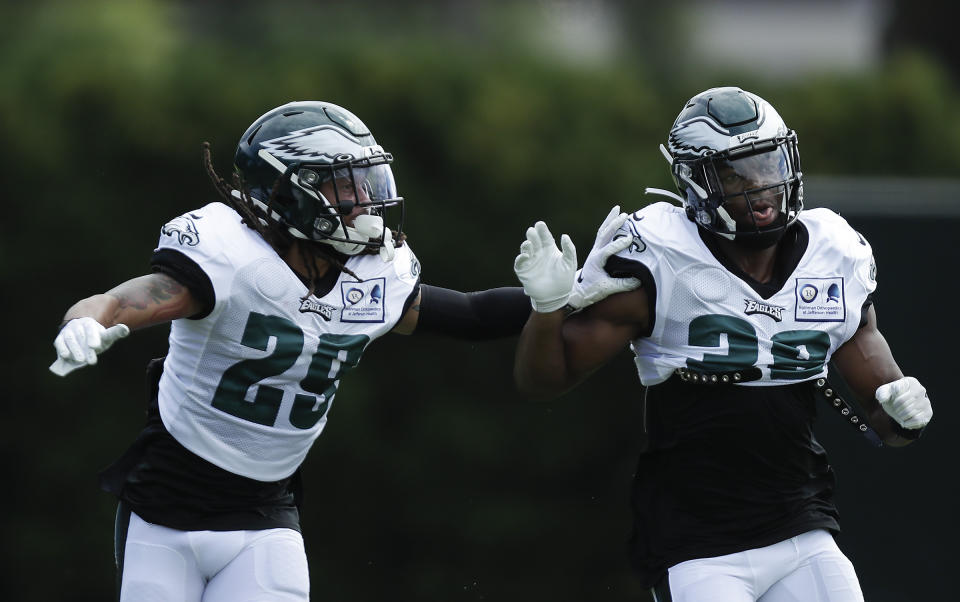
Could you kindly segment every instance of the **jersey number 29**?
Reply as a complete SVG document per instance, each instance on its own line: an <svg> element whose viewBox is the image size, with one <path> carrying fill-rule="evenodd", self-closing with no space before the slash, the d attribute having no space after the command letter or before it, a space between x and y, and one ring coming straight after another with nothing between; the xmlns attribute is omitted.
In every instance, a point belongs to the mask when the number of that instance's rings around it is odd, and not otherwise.
<svg viewBox="0 0 960 602"><path fill-rule="evenodd" d="M304 344L304 332L293 322L286 318L250 312L241 341L241 345L267 352L271 336L277 341L272 352L263 358L242 360L225 371L215 393L212 403L213 407L245 420L268 426L275 424L283 397L283 390L260 383L252 403L245 399L250 387L267 378L281 374L293 366L301 354ZM311 429L326 412L335 393L342 373L356 366L369 339L366 335L322 334L316 351L313 355L307 374L300 384L302 390L316 395L296 393L288 420L295 428Z"/></svg>

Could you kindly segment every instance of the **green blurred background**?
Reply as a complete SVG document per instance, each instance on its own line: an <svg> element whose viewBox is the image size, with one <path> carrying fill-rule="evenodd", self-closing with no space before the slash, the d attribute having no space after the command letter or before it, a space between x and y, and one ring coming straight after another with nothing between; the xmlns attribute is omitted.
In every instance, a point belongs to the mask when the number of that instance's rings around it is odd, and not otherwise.
<svg viewBox="0 0 960 602"><path fill-rule="evenodd" d="M633 210L649 202L643 187L672 188L658 148L685 99L712 85L740 85L770 100L799 135L809 205L836 205L873 244L880 268L879 321L904 369L928 385L938 414L921 443L904 450L873 449L825 409L817 430L839 472L840 545L854 561L868 600L948 599L958 531L948 482L955 480L957 452L946 440L957 416L952 397L957 206L960 165L960 50L941 3L914 0L818 2L686 1L434 2L41 1L25 2L0 3L0 127L4 216L0 221L0 266L7 331L2 383L5 408L0 446L5 474L0 600L111 600L113 498L97 490L96 474L131 443L143 421L145 363L165 351L167 328L149 329L118 343L97 366L58 380L47 371L59 318L72 302L145 272L162 223L217 198L200 165L200 142L211 141L217 170L229 174L234 145L248 124L268 109L291 100L323 99L357 112L395 159L394 172L407 205L406 229L428 283L467 291L516 284L511 265L525 228L539 218L572 236L584 257L597 226L614 202ZM314 600L646 601L626 562L629 487L638 448L638 384L628 352L574 391L550 403L533 403L516 393L511 379L514 340L472 344L425 336L385 336L341 387L329 425L304 465L307 507L303 520Z"/></svg>

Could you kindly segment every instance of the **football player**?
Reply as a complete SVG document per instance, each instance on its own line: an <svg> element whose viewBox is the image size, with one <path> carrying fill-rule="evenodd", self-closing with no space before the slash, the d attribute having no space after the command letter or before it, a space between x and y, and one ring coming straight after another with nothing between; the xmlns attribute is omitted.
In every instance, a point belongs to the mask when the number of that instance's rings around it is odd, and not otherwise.
<svg viewBox="0 0 960 602"><path fill-rule="evenodd" d="M830 360L862 403L870 430L889 446L902 446L916 440L933 415L930 401L917 379L903 375L878 327L871 296L877 281L871 246L843 218L826 208L805 210L796 132L788 129L775 108L758 96L733 86L698 93L685 104L662 147L679 193L650 189L680 204L654 203L632 214L617 234L632 243L609 260L589 257L577 277L575 251L565 237L559 250L543 221L528 230L514 269L531 299L556 299L574 287L590 287L592 281L633 276L637 289L613 295L570 316L563 310L533 312L519 340L515 370L519 388L535 395L557 395L576 385L630 344L644 390L643 449L631 494L635 523L631 556L642 580L658 601L851 601L864 599L853 567L833 539L840 527L833 497L834 473L812 431L816 388L824 389Z"/></svg>
<svg viewBox="0 0 960 602"><path fill-rule="evenodd" d="M518 334L532 305L519 286L466 294L420 283L420 265L402 234L403 199L398 195L391 167L392 159L355 115L334 104L313 101L290 103L267 112L246 129L236 150L232 185L215 174L206 144L203 160L222 200L188 212L164 225L151 260L153 272L76 303L67 312L55 345L58 357L51 369L62 375L78 367L97 363L97 356L132 330L171 321L168 354L147 369L152 389L146 426L130 449L100 476L103 488L119 497L116 550L121 600L232 602L239 599L308 600L309 578L298 514L299 466L324 428L341 379L357 364L370 342L387 333L435 332L473 340ZM599 283L582 298L615 292L620 283ZM625 219L608 223L605 242ZM608 255L625 246L619 240L606 246Z"/></svg>

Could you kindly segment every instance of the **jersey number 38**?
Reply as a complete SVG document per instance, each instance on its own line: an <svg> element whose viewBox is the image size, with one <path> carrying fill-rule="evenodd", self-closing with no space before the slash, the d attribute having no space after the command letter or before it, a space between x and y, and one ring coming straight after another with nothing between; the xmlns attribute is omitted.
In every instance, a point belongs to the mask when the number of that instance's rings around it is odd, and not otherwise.
<svg viewBox="0 0 960 602"><path fill-rule="evenodd" d="M753 367L758 361L760 344L754 327L745 320L727 315L706 315L694 319L689 325L689 342L691 346L720 348L722 335L727 335L727 354L704 353L702 361L687 359L688 368L706 373L735 371ZM772 345L770 351L774 361L769 366L771 380L800 380L817 375L823 368L830 345L830 337L826 332L815 330L790 330L774 334L771 338Z"/></svg>

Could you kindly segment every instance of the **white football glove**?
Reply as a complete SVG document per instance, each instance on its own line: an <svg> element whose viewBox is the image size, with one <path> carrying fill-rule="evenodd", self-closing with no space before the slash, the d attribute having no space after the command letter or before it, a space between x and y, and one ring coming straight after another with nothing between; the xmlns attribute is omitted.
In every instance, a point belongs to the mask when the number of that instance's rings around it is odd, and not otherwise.
<svg viewBox="0 0 960 602"><path fill-rule="evenodd" d="M898 380L888 383L877 388L875 395L885 412L889 415L903 428L913 430L923 428L932 418L932 406L925 389L915 377L905 377Z"/></svg>
<svg viewBox="0 0 960 602"><path fill-rule="evenodd" d="M526 240L520 245L520 252L515 260L514 270L523 287L524 291L530 298L535 311L544 313L555 311L565 306L572 290L577 264L576 249L568 235L563 234L561 238L562 251L557 247L553 236L544 222L538 221L534 226L527 229Z"/></svg>
<svg viewBox="0 0 960 602"><path fill-rule="evenodd" d="M610 211L598 230L594 244L581 270L588 269L602 273L608 258L629 247L634 239L628 235L613 240L613 237L630 215L620 212L620 206L616 205ZM640 286L640 281L634 277L593 279L585 284L578 273L568 304L578 310L597 302L613 294L634 290Z"/></svg>
<svg viewBox="0 0 960 602"><path fill-rule="evenodd" d="M128 335L130 331L126 325L119 323L107 329L94 319L89 317L83 317L70 320L61 330L53 343L59 358L50 366L50 370L59 376L63 376L78 368L97 363L97 355L107 350L115 341Z"/></svg>

